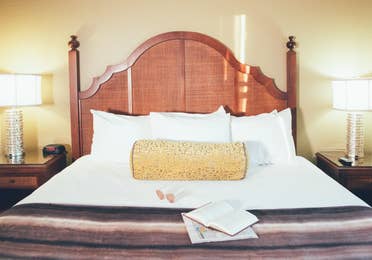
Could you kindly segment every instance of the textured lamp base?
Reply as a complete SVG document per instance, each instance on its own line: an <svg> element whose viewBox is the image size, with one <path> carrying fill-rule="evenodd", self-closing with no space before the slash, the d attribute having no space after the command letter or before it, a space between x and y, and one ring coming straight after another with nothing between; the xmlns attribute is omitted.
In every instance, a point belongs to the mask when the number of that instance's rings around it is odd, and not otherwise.
<svg viewBox="0 0 372 260"><path fill-rule="evenodd" d="M347 116L347 156L350 158L355 159L359 158L364 157L364 134L363 115L364 114L360 113L349 112Z"/></svg>
<svg viewBox="0 0 372 260"><path fill-rule="evenodd" d="M24 154L23 137L23 118L22 111L16 108L12 108L5 111L4 124L4 138L3 142L4 146L4 154L10 158L22 158Z"/></svg>

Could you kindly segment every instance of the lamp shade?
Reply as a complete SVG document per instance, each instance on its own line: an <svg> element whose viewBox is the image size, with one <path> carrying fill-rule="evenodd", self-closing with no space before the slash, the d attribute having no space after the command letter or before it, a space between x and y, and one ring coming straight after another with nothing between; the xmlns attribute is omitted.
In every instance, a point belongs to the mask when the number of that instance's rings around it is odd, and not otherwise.
<svg viewBox="0 0 372 260"><path fill-rule="evenodd" d="M350 80L338 80L332 82L333 94L333 108L336 109L351 111L365 111L372 110L372 79L352 79Z"/></svg>
<svg viewBox="0 0 372 260"><path fill-rule="evenodd" d="M40 75L9 74L0 74L0 106L20 106L41 105L41 79Z"/></svg>

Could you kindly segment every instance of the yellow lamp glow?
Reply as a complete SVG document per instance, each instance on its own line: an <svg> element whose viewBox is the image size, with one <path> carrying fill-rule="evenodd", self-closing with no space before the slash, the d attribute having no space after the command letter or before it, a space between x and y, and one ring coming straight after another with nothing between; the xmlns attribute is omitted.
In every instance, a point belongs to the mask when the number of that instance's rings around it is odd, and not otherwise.
<svg viewBox="0 0 372 260"><path fill-rule="evenodd" d="M22 111L17 107L22 106L38 105L41 104L41 77L38 75L10 74L0 74L0 106L11 107L5 111L4 126L5 134L4 132L3 145L5 154L10 158L19 158L16 160L21 162L24 154L23 139L23 118Z"/></svg>
<svg viewBox="0 0 372 260"><path fill-rule="evenodd" d="M344 110L348 112L347 121L347 156L352 159L356 159L364 156L364 138L363 111L368 111L372 110L372 79L352 79L350 80L338 80L332 82L333 94L333 109Z"/></svg>

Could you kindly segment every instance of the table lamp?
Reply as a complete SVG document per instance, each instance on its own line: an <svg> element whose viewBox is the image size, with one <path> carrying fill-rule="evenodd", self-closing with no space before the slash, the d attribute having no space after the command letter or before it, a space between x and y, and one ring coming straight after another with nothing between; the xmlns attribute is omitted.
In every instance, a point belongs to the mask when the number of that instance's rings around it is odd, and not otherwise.
<svg viewBox="0 0 372 260"><path fill-rule="evenodd" d="M3 148L6 156L10 158L23 158L24 154L23 137L23 118L22 111L19 107L24 106L37 105L41 104L41 77L38 75L10 74L0 74L0 106L9 107L6 111L5 109L3 131Z"/></svg>
<svg viewBox="0 0 372 260"><path fill-rule="evenodd" d="M349 159L357 159L364 156L364 135L363 112L372 110L372 79L352 79L348 80L337 80L332 82L333 94L333 108L335 109L347 111L347 137L346 154Z"/></svg>

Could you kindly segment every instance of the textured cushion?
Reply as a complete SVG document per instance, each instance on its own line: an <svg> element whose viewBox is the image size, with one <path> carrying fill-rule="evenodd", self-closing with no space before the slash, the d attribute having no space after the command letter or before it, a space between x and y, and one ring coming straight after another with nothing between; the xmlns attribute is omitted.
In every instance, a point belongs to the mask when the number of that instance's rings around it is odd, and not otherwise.
<svg viewBox="0 0 372 260"><path fill-rule="evenodd" d="M131 157L131 167L134 178L144 180L236 180L244 178L246 171L248 162L244 145L243 143L204 143L161 140L138 140L133 146Z"/></svg>

